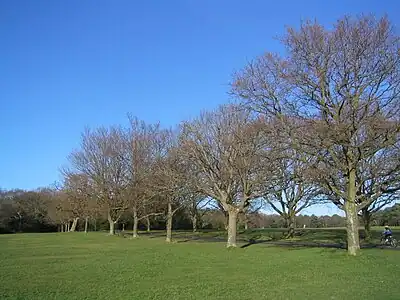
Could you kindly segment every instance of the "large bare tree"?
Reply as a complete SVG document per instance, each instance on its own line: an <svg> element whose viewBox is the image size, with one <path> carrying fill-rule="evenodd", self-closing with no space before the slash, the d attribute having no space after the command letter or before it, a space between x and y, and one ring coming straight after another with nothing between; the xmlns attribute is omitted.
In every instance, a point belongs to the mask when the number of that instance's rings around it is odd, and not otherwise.
<svg viewBox="0 0 400 300"><path fill-rule="evenodd" d="M347 245L349 254L356 255L360 248L359 243L357 212L362 208L362 197L357 195L360 183L358 171L361 163L381 151L398 143L400 127L399 119L400 113L400 42L387 17L377 19L372 16L362 16L358 18L345 17L338 20L330 30L316 22L304 22L299 29L289 28L282 41L286 49L285 55L268 53L251 62L241 71L236 74L232 86L232 93L239 97L245 105L263 114L276 116L285 126L295 120L298 129L288 126L288 130L283 131L287 136L281 140L290 142L292 147L298 147L317 158L319 163L315 169L316 181L335 195L334 199L342 199L347 221Z"/></svg>
<svg viewBox="0 0 400 300"><path fill-rule="evenodd" d="M73 172L77 172L85 175L91 182L96 201L101 209L105 211L109 223L110 235L115 234L115 225L128 207L128 200L124 193L125 193L127 185L127 177L125 142L125 133L121 128L117 127L106 128L101 127L94 130L86 129L82 136L81 148L71 153L69 157L69 161Z"/></svg>
<svg viewBox="0 0 400 300"><path fill-rule="evenodd" d="M202 113L200 117L191 122L184 122L180 146L180 155L192 166L190 181L195 190L216 200L229 217L227 247L236 247L236 231L238 214L244 211L253 199L261 195L260 185L265 179L265 163L267 159L263 152L265 151L263 135L264 123L255 119L249 111L240 109L234 105L224 105L214 111Z"/></svg>

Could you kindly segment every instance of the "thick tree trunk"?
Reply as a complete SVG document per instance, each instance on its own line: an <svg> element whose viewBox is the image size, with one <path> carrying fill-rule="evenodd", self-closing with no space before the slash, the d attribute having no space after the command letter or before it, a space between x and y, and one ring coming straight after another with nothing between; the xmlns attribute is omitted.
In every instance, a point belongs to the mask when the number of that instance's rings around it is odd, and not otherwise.
<svg viewBox="0 0 400 300"><path fill-rule="evenodd" d="M344 209L345 209L346 217L347 240L347 244L348 254L353 256L357 255L358 251L360 250L359 231L359 225L357 211L357 207L355 202L356 198L356 174L354 169L349 172L349 178L347 188L347 192L348 196L345 202Z"/></svg>
<svg viewBox="0 0 400 300"><path fill-rule="evenodd" d="M61 232L64 232L64 224L62 222L61 227Z"/></svg>
<svg viewBox="0 0 400 300"><path fill-rule="evenodd" d="M115 235L115 225L114 221L110 220L112 221L109 220L109 235Z"/></svg>
<svg viewBox="0 0 400 300"><path fill-rule="evenodd" d="M237 209L232 208L232 209L229 210L228 215L229 219L228 224L228 231L227 248L236 247L237 247L236 241L237 229L237 219L238 213Z"/></svg>
<svg viewBox="0 0 400 300"><path fill-rule="evenodd" d="M147 232L150 232L151 230L151 225L149 216L146 217Z"/></svg>
<svg viewBox="0 0 400 300"><path fill-rule="evenodd" d="M295 216L293 214L289 214L291 215L288 215L286 221L288 230L287 233L286 238L293 238L295 233L295 225L296 227Z"/></svg>
<svg viewBox="0 0 400 300"><path fill-rule="evenodd" d="M192 219L192 224L193 232L197 232L197 214L194 214L191 219Z"/></svg>
<svg viewBox="0 0 400 300"><path fill-rule="evenodd" d="M138 236L138 218L137 211L136 208L133 212L133 233L132 237L135 238L139 237Z"/></svg>
<svg viewBox="0 0 400 300"><path fill-rule="evenodd" d="M173 216L172 207L171 203L169 201L168 206L167 218L166 229L166 242L171 242L172 240L172 220Z"/></svg>
<svg viewBox="0 0 400 300"><path fill-rule="evenodd" d="M114 219L113 221L110 214L108 214L109 228L109 235L115 235L115 224Z"/></svg>
<svg viewBox="0 0 400 300"><path fill-rule="evenodd" d="M88 231L88 219L90 218L86 217L85 220L85 225L84 230L86 234Z"/></svg>
<svg viewBox="0 0 400 300"><path fill-rule="evenodd" d="M362 212L362 216L364 224L365 232L365 239L368 241L372 240L371 239L371 214L368 210L368 208L364 208Z"/></svg>
<svg viewBox="0 0 400 300"><path fill-rule="evenodd" d="M74 218L72 224L71 229L70 227L70 232L75 232L78 220L80 219L78 218Z"/></svg>

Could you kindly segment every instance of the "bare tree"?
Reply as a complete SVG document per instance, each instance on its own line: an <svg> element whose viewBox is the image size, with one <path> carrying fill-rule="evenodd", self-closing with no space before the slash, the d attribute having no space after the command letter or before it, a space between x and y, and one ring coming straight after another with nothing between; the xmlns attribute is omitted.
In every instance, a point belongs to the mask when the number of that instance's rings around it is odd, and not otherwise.
<svg viewBox="0 0 400 300"><path fill-rule="evenodd" d="M212 112L205 112L197 119L192 122L186 122L183 126L180 149L181 155L192 167L190 179L195 190L218 201L219 205L228 213L229 218L227 247L236 247L236 231L238 214L246 209L252 200L260 196L260 184L266 178L259 175L265 167L265 157L261 154L264 150L262 136L262 128L249 111L239 109L233 105L226 105Z"/></svg>
<svg viewBox="0 0 400 300"><path fill-rule="evenodd" d="M210 204L211 199L205 199L207 198L202 195L197 193L192 193L188 195L188 199L187 210L191 219L193 228L193 232L197 232L197 229L199 221L201 221L202 217L205 213L206 212L205 208Z"/></svg>
<svg viewBox="0 0 400 300"><path fill-rule="evenodd" d="M296 215L305 209L317 203L321 203L322 189L312 181L309 176L310 168L313 164L313 158L304 155L294 150L287 150L283 157L279 159L277 170L274 177L274 182L267 190L265 197L266 201L272 209L282 216L285 221L288 231L286 237L291 238L294 236L295 228Z"/></svg>
<svg viewBox="0 0 400 300"><path fill-rule="evenodd" d="M299 29L289 28L282 41L286 49L287 57L269 53L252 62L243 70L236 74L232 87L232 93L239 97L245 105L263 114L276 117L285 125L296 122L297 129L289 125L282 133L283 141L291 142L290 147L296 147L317 158L318 163L315 169L315 181L334 194L334 199L342 199L347 221L347 244L349 254L356 255L359 249L358 221L357 212L367 205L357 193L360 184L357 183L359 164L381 151L398 143L400 127L399 119L400 65L399 37L395 34L388 19L384 17L378 20L371 16L363 16L356 19L345 17L339 20L332 29L327 29L318 23L304 22Z"/></svg>
<svg viewBox="0 0 400 300"><path fill-rule="evenodd" d="M190 168L187 161L182 157L178 151L178 132L171 130L164 130L159 137L157 161L154 170L154 186L158 191L161 200L164 200L166 204L166 242L172 242L172 234L173 216L188 203L188 197L191 193L191 187L188 183L188 176Z"/></svg>
<svg viewBox="0 0 400 300"><path fill-rule="evenodd" d="M371 239L371 219L376 213L386 206L392 203L399 198L398 193L400 189L400 152L396 145L395 147L393 147L384 149L378 152L373 156L366 159L360 163L357 179L358 188L357 192L358 204L361 209L359 213L363 221L367 240Z"/></svg>
<svg viewBox="0 0 400 300"><path fill-rule="evenodd" d="M89 218L95 214L95 210L97 206L94 200L94 190L88 177L84 174L80 174L72 173L66 170L65 169L64 174L64 182L63 191L66 195L65 199L65 203L63 208L65 212L68 211L73 221L70 230L71 232L75 231L79 218L84 219L84 230L86 234L88 230L88 226Z"/></svg>
<svg viewBox="0 0 400 300"><path fill-rule="evenodd" d="M265 202L264 198L256 198L258 199L253 199L253 200L248 207L245 208L241 215L242 216L242 220L244 227L245 230L248 230L249 226L249 223L251 223L252 216L256 214L264 207L265 207Z"/></svg>
<svg viewBox="0 0 400 300"><path fill-rule="evenodd" d="M156 206L154 202L159 200L158 191L154 186L153 170L160 150L160 137L163 133L159 124L148 124L134 117L130 116L130 127L128 131L126 144L127 148L127 161L128 179L127 197L129 197L130 208L132 212L133 220L133 238L138 237L138 225L141 220L147 219L151 216L159 215L163 212L153 210Z"/></svg>
<svg viewBox="0 0 400 300"><path fill-rule="evenodd" d="M116 127L106 128L102 127L92 131L87 129L82 136L81 148L71 153L69 159L73 172L77 172L85 175L90 180L97 203L107 214L107 218L109 222L110 235L115 234L115 225L128 207L128 201L124 194L127 184L127 171L125 163L126 159L124 131L120 128Z"/></svg>

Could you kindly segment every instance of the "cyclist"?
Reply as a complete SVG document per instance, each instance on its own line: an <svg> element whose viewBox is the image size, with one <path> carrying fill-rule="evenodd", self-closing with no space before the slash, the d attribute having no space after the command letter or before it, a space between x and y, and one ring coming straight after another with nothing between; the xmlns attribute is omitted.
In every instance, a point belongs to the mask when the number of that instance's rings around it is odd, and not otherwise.
<svg viewBox="0 0 400 300"><path fill-rule="evenodd" d="M383 230L382 234L384 241L390 241L392 238L392 230L388 227L390 226L386 225L384 231Z"/></svg>

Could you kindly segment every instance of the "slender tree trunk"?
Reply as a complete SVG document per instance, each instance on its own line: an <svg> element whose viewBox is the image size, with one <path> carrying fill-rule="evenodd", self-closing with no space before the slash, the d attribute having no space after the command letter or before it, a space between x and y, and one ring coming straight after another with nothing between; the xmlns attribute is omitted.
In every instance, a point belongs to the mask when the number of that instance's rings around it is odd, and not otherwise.
<svg viewBox="0 0 400 300"><path fill-rule="evenodd" d="M19 219L19 223L18 227L19 225L18 231L21 232L22 232L22 218L20 214L18 214Z"/></svg>
<svg viewBox="0 0 400 300"><path fill-rule="evenodd" d="M150 232L151 230L151 225L149 216L146 217L147 232Z"/></svg>
<svg viewBox="0 0 400 300"><path fill-rule="evenodd" d="M69 232L70 230L70 223L68 220L67 225L66 231Z"/></svg>
<svg viewBox="0 0 400 300"><path fill-rule="evenodd" d="M248 230L248 226L249 222L247 213L244 213L243 218L244 225L244 229L247 231Z"/></svg>
<svg viewBox="0 0 400 300"><path fill-rule="evenodd" d="M231 208L230 210L229 208L228 217L229 217L228 222L228 231L227 248L236 247L237 247L236 241L237 229L237 219L238 213L237 209L233 208Z"/></svg>
<svg viewBox="0 0 400 300"><path fill-rule="evenodd" d="M86 234L88 231L88 219L90 218L86 217L85 220L85 227L84 228Z"/></svg>
<svg viewBox="0 0 400 300"><path fill-rule="evenodd" d="M368 241L372 240L371 239L371 214L368 210L368 208L364 208L362 211L362 216L364 224L365 232L365 239Z"/></svg>
<svg viewBox="0 0 400 300"><path fill-rule="evenodd" d="M135 238L139 237L138 236L138 218L137 211L135 208L133 211L133 233L132 237Z"/></svg>
<svg viewBox="0 0 400 300"><path fill-rule="evenodd" d="M225 221L225 230L228 231L229 225L229 213L224 211Z"/></svg>
<svg viewBox="0 0 400 300"><path fill-rule="evenodd" d="M96 233L97 229L97 218L94 218L94 230Z"/></svg>
<svg viewBox="0 0 400 300"><path fill-rule="evenodd" d="M194 214L192 217L192 224L193 232L197 232L197 214Z"/></svg>
<svg viewBox="0 0 400 300"><path fill-rule="evenodd" d="M345 209L346 217L347 240L347 244L348 254L353 256L357 255L358 251L360 250L359 231L359 225L357 211L356 202L355 204L356 196L356 173L353 168L349 173L349 177L347 187L347 192L348 196L345 202L344 209Z"/></svg>
<svg viewBox="0 0 400 300"><path fill-rule="evenodd" d="M109 235L115 235L115 222L113 221L111 216L109 212L108 214L109 228Z"/></svg>
<svg viewBox="0 0 400 300"><path fill-rule="evenodd" d="M172 205L169 201L168 203L167 221L166 226L166 242L171 242L172 240L172 217L173 219Z"/></svg>
<svg viewBox="0 0 400 300"><path fill-rule="evenodd" d="M70 229L70 232L75 232L76 230L76 228L79 218L74 218Z"/></svg>
<svg viewBox="0 0 400 300"><path fill-rule="evenodd" d="M124 233L125 229L125 223L122 223L122 230Z"/></svg>
<svg viewBox="0 0 400 300"><path fill-rule="evenodd" d="M61 232L64 232L64 225L65 224L61 223Z"/></svg>

